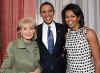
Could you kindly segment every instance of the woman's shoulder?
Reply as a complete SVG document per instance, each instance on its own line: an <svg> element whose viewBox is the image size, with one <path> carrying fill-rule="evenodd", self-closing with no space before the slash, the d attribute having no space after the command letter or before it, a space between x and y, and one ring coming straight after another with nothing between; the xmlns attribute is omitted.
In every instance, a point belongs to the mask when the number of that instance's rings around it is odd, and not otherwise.
<svg viewBox="0 0 100 73"><path fill-rule="evenodd" d="M8 48L15 48L20 41L20 39L17 39L12 41L8 44Z"/></svg>
<svg viewBox="0 0 100 73"><path fill-rule="evenodd" d="M95 30L92 29L87 27L88 28L87 33L87 34L91 35L95 35L96 34Z"/></svg>
<svg viewBox="0 0 100 73"><path fill-rule="evenodd" d="M90 28L88 28L86 35L88 39L93 39L97 37L95 30L94 30Z"/></svg>
<svg viewBox="0 0 100 73"><path fill-rule="evenodd" d="M16 46L16 44L17 40L14 40L10 42L7 47L7 51L11 53L11 52L15 50Z"/></svg>
<svg viewBox="0 0 100 73"><path fill-rule="evenodd" d="M8 45L8 47L13 47L16 43L17 40L15 40L11 41Z"/></svg>

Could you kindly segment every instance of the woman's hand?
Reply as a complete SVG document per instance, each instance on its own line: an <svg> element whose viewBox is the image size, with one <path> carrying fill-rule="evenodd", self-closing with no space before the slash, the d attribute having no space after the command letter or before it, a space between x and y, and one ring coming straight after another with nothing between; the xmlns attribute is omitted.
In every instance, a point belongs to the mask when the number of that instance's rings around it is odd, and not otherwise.
<svg viewBox="0 0 100 73"><path fill-rule="evenodd" d="M28 72L31 73L40 73L40 69L38 68L33 72Z"/></svg>

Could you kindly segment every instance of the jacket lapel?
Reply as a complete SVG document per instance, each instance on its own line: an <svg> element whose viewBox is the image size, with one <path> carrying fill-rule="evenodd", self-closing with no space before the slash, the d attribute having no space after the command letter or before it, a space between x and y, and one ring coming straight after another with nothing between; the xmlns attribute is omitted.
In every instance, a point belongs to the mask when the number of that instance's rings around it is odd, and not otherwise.
<svg viewBox="0 0 100 73"><path fill-rule="evenodd" d="M55 23L56 29L56 42L54 47L54 49L55 47L54 52L57 50L57 46L60 41L59 40L60 34L59 25L58 27L57 23Z"/></svg>
<svg viewBox="0 0 100 73"><path fill-rule="evenodd" d="M42 28L43 24L40 24L40 28L39 26L38 31L39 35L38 33L38 39L41 39L39 40L41 44L41 46L43 46L45 51L48 51L45 45L42 40ZM43 49L43 48L42 47L42 49Z"/></svg>

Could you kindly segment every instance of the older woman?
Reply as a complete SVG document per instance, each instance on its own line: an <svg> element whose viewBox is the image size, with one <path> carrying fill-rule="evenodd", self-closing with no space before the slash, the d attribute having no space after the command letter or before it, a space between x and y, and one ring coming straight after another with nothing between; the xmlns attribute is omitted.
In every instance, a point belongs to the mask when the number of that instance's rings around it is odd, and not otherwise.
<svg viewBox="0 0 100 73"><path fill-rule="evenodd" d="M36 37L36 27L35 29L36 25L34 23L32 18L28 17L26 18L24 18L20 20L18 27L18 32L19 38L14 41L11 42L8 46L7 50L8 56L4 61L2 65L1 72L2 73L40 73L40 62L39 64L40 58L39 49L37 45L37 42L35 41Z"/></svg>

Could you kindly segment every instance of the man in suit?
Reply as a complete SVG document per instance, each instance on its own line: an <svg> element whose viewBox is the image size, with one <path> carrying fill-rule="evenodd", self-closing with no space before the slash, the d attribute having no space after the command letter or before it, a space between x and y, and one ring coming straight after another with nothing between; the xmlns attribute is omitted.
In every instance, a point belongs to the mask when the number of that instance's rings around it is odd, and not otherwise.
<svg viewBox="0 0 100 73"><path fill-rule="evenodd" d="M57 23L53 20L55 12L54 8L52 4L48 2L43 2L45 3L41 4L40 9L40 14L43 19L44 22L42 24L38 25L37 32L37 37L38 37L37 39L40 50L40 63L43 69L43 72L41 73L64 73L65 71L64 56L63 57L64 49L65 37L64 39L65 31L65 26L61 24ZM50 40L48 34L49 31L48 31L50 28L50 34L51 32L53 36L51 38L51 33L50 36ZM50 53L49 48L51 45L51 43L53 47L51 48L52 50Z"/></svg>

